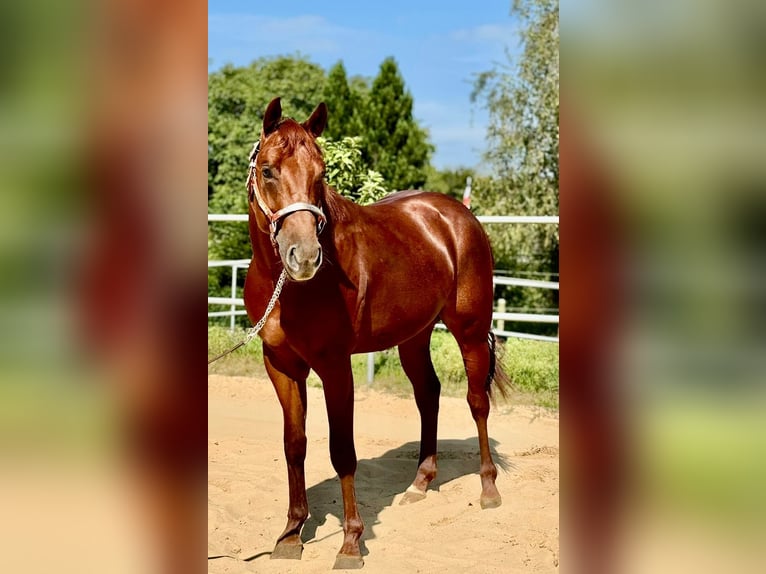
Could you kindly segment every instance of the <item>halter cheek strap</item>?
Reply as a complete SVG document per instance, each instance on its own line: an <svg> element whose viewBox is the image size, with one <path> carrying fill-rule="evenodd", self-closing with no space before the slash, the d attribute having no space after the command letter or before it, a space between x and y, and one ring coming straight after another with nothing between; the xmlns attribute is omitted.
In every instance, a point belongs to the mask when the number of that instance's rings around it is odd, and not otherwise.
<svg viewBox="0 0 766 574"><path fill-rule="evenodd" d="M270 235L272 243L276 244L276 239L281 221L291 214L300 211L308 211L315 215L317 223L317 234L321 233L326 223L326 217L320 207L304 202L296 202L274 212L266 205L259 192L255 172L256 163L255 159L260 149L260 141L256 141L249 157L250 161L249 166L249 170L246 185L248 192L252 192L259 207L269 221Z"/></svg>

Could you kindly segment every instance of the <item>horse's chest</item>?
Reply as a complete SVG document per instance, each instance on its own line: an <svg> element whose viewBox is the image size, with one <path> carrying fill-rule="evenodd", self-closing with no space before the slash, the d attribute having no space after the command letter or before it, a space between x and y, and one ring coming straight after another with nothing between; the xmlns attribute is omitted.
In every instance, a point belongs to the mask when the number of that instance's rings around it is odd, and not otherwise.
<svg viewBox="0 0 766 574"><path fill-rule="evenodd" d="M285 312L276 307L267 320L259 334L261 338L268 347L277 348L288 346L294 349L303 351L308 348L313 341L317 342L317 337L311 333L315 332L310 320L302 322L289 312Z"/></svg>
<svg viewBox="0 0 766 574"><path fill-rule="evenodd" d="M285 343L286 337L284 332L280 324L280 311L278 307L271 312L259 334L262 340L269 346L275 348L281 346Z"/></svg>
<svg viewBox="0 0 766 574"><path fill-rule="evenodd" d="M353 330L347 306L340 298L323 296L295 298L287 296L281 303L280 327L290 345L294 348L306 353L322 352L329 349L337 350L347 345L353 336Z"/></svg>

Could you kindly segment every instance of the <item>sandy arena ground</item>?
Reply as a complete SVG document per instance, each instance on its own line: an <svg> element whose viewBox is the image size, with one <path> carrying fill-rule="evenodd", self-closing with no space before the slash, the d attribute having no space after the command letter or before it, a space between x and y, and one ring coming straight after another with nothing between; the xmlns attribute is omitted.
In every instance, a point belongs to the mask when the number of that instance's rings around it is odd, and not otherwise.
<svg viewBox="0 0 766 574"><path fill-rule="evenodd" d="M482 511L479 505L480 487L478 445L475 426L465 400L442 397L439 424L439 474L422 502L401 506L398 501L414 477L418 458L419 419L414 400L368 390L356 393L355 432L358 465L356 488L365 530L362 543L366 574L425 573L558 572L559 546L559 427L557 415L532 407L501 404L491 412L489 423L494 459L500 471L497 482L504 501L500 508ZM306 481L311 515L303 530L304 549L302 561L270 560L270 551L285 525L288 499L287 480L282 443L282 416L274 391L267 380L213 375L209 377L208 486L208 573L313 573L330 571L342 540L340 487L329 459L327 422L322 389L308 388L308 401Z"/></svg>

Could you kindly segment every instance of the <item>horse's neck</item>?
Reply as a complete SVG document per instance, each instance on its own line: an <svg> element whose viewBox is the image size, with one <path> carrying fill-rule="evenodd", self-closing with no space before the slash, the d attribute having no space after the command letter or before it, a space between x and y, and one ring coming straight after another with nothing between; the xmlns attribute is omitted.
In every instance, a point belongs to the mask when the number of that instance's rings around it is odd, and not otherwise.
<svg viewBox="0 0 766 574"><path fill-rule="evenodd" d="M251 265L258 269L259 274L275 277L278 276L281 271L282 266L275 247L271 241L270 235L262 231L258 226L255 220L255 215L251 212L249 220L249 224L251 243L253 254Z"/></svg>
<svg viewBox="0 0 766 574"><path fill-rule="evenodd" d="M255 219L256 215L251 211L249 221L251 244L253 252L253 261L250 266L256 267L259 275L269 276L276 280L283 266L275 247L272 243L270 236L259 228ZM356 220L362 207L350 200L342 196L331 187L326 186L323 203L329 223L324 233L334 233L338 229Z"/></svg>
<svg viewBox="0 0 766 574"><path fill-rule="evenodd" d="M330 186L326 185L325 190L324 204L328 212L326 215L329 217L333 227L349 222L354 220L361 206L342 196Z"/></svg>

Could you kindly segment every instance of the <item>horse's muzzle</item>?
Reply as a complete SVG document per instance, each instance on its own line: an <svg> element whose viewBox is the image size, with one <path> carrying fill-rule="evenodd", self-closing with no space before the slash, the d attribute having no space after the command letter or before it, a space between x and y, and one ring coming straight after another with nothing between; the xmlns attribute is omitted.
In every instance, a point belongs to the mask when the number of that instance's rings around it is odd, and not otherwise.
<svg viewBox="0 0 766 574"><path fill-rule="evenodd" d="M288 247L282 257L285 268L290 277L296 281L306 281L312 279L321 265L322 261L322 250L320 244L317 242L307 246L302 243L297 243Z"/></svg>

